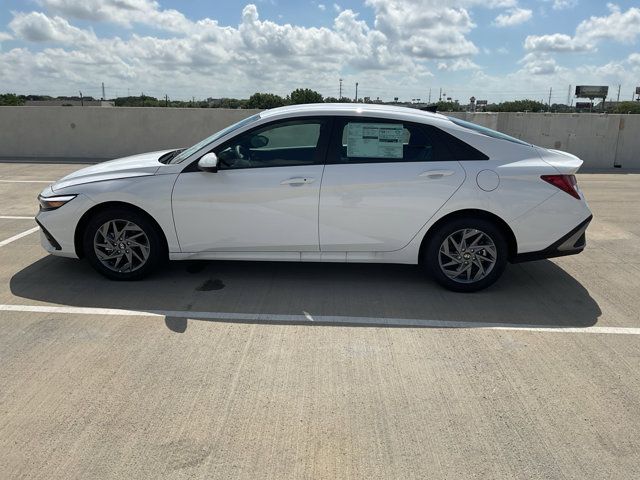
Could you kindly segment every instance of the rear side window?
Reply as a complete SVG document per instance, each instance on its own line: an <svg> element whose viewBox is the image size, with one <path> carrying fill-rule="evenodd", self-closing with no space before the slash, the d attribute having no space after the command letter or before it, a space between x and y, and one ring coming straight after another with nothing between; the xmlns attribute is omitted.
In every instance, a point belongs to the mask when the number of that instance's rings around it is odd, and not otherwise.
<svg viewBox="0 0 640 480"><path fill-rule="evenodd" d="M328 159L328 163L374 163L415 162L487 159L485 155L458 139L430 125L381 119L353 118L343 118L336 121L332 152Z"/></svg>

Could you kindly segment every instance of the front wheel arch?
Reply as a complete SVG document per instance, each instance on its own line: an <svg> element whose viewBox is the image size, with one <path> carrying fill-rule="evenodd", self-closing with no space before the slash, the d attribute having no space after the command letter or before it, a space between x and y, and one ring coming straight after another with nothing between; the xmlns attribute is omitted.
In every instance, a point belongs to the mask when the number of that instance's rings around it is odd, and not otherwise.
<svg viewBox="0 0 640 480"><path fill-rule="evenodd" d="M102 203L94 206L84 213L76 226L74 234L74 244L76 255L80 258L84 257L83 239L84 233L88 223L93 216L106 210L114 209L126 209L135 212L144 216L151 222L158 233L162 242L165 255L168 255L168 243L164 232L156 220L146 211L132 204L124 202L112 201Z"/></svg>
<svg viewBox="0 0 640 480"><path fill-rule="evenodd" d="M507 240L508 248L508 259L510 262L517 256L517 241L515 235L510 227L503 219L496 215L485 210L473 209L465 209L453 212L446 215L436 221L428 230L424 236L419 249L418 258L418 264L423 265L425 256L425 250L432 236L442 225L458 218L470 218L468 217L483 219L494 223L502 232Z"/></svg>

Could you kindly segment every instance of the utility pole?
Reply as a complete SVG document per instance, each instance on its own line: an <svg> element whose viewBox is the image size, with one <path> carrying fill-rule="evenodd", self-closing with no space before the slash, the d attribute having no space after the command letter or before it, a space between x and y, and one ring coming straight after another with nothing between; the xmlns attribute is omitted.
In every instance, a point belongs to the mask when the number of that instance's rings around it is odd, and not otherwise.
<svg viewBox="0 0 640 480"><path fill-rule="evenodd" d="M617 101L618 104L620 100L621 85L620 83L618 86Z"/></svg>
<svg viewBox="0 0 640 480"><path fill-rule="evenodd" d="M168 96L169 95L165 94L165 107L168 107Z"/></svg>
<svg viewBox="0 0 640 480"><path fill-rule="evenodd" d="M355 102L359 101L358 100L358 87L359 83L357 82L356 81L355 88Z"/></svg>
<svg viewBox="0 0 640 480"><path fill-rule="evenodd" d="M431 102L431 94L432 90L430 87L429 89L428 104L432 103Z"/></svg>
<svg viewBox="0 0 640 480"><path fill-rule="evenodd" d="M339 80L339 95L338 99L341 100L342 98L342 86L343 80L341 77Z"/></svg>
<svg viewBox="0 0 640 480"><path fill-rule="evenodd" d="M548 103L548 111L550 112L551 105L550 101L551 102L552 91L552 87L550 87Z"/></svg>
<svg viewBox="0 0 640 480"><path fill-rule="evenodd" d="M145 99L144 92L141 92L142 107L146 106L145 105Z"/></svg>
<svg viewBox="0 0 640 480"><path fill-rule="evenodd" d="M442 89L440 86L439 93L439 103L442 99Z"/></svg>
<svg viewBox="0 0 640 480"><path fill-rule="evenodd" d="M567 100L566 104L567 104L568 107L570 103L571 93L571 85L569 85Z"/></svg>
<svg viewBox="0 0 640 480"><path fill-rule="evenodd" d="M81 106L83 106L84 105L83 100L83 95L81 91L79 91L80 98L81 102Z"/></svg>
<svg viewBox="0 0 640 480"><path fill-rule="evenodd" d="M105 89L104 82L102 82L102 100L105 100L106 96L105 95Z"/></svg>

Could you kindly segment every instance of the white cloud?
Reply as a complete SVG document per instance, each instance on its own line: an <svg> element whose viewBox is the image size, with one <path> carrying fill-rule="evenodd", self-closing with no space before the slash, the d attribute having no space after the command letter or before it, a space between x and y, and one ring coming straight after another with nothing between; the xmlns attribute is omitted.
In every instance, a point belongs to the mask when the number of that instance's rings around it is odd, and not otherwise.
<svg viewBox="0 0 640 480"><path fill-rule="evenodd" d="M542 36L531 35L527 36L524 43L525 50L531 51L554 52L570 52L591 50L595 47L591 44L585 43L580 39L565 34L555 33L557 34L541 35Z"/></svg>
<svg viewBox="0 0 640 480"><path fill-rule="evenodd" d="M14 37L10 34L9 33L0 31L0 42L10 40Z"/></svg>
<svg viewBox="0 0 640 480"><path fill-rule="evenodd" d="M628 60L629 64L635 67L639 67L640 69L640 53L633 53L629 55Z"/></svg>
<svg viewBox="0 0 640 480"><path fill-rule="evenodd" d="M611 13L607 16L601 17L597 17L593 16L586 20L580 23L576 29L576 37L589 41L612 40L624 43L632 43L640 33L640 8L634 6L623 13L617 5L609 3L607 5Z"/></svg>
<svg viewBox="0 0 640 480"><path fill-rule="evenodd" d="M64 47L31 52L23 48L0 53L0 83L7 86L24 86L24 78L29 78L31 86L48 91L52 83L66 85L104 82L113 85L132 84L153 96L155 89L169 90L171 94L181 89L193 92L204 91L207 96L222 95L242 96L250 92L262 90L285 94L301 84L335 96L331 89L336 79L342 76L347 81L355 74L362 83L362 92L367 93L365 83L369 81L369 88L393 85L398 74L417 84L431 76L428 67L405 54L381 32L370 27L351 10L343 10L335 19L332 28L307 28L260 19L256 5L247 5L242 11L241 22L237 28L220 26L216 21L208 19L187 23L180 35L164 38L134 34L129 38L99 38L91 31L73 26L65 19L40 12L16 13L9 25L16 37L28 42L42 42ZM354 73L349 75L342 72L345 67Z"/></svg>
<svg viewBox="0 0 640 480"><path fill-rule="evenodd" d="M590 18L581 23L592 30L591 34L577 30L575 34L531 35L525 39L526 54L514 73L492 77L473 61L478 53L506 55L506 45L487 52L486 47L471 40L476 24L473 15L477 8L496 9L492 17L510 17L520 9L516 0L364 0L374 19L374 23L363 21L368 17L321 0L311 0L310 6L326 5L325 11L336 10L332 24L317 28L287 24L279 20L262 18L257 7L249 3L239 12L237 25L225 26L212 19L189 19L176 10L163 9L158 1L147 0L33 0L41 5L43 11L14 13L6 33L0 32L0 42L13 37L18 47L0 52L0 84L15 91L67 94L79 88L89 95L99 95L100 82L105 81L108 95L133 93L180 98L195 96L247 96L258 90L284 94L300 86L316 89L325 95L338 96L338 78L343 78L345 90L350 91L357 80L360 84L358 95L387 98L423 98L427 87L459 82L461 94L455 94L455 98L467 98L486 89L504 97L514 90L548 89L550 85L566 85L581 82L636 82L640 68L640 52L604 65L567 69L557 62L552 53L592 50L606 38L623 41L636 39L633 8L623 12L612 5L605 16ZM97 36L86 22L108 22L132 31L119 32L120 37ZM602 19L612 17L626 28L626 32L606 32Z"/></svg>
<svg viewBox="0 0 640 480"><path fill-rule="evenodd" d="M479 50L465 35L475 27L468 12L465 8L448 6L448 1L439 2L432 0L415 1L411 0L366 0L367 4L373 8L375 13L375 27L390 40L396 43L406 53L412 56L425 59L462 57L476 54Z"/></svg>
<svg viewBox="0 0 640 480"><path fill-rule="evenodd" d="M337 13L341 12L342 11L342 7L339 4L335 3L334 2L333 7L334 11Z"/></svg>
<svg viewBox="0 0 640 480"><path fill-rule="evenodd" d="M177 32L184 31L192 24L183 14L174 9L160 10L158 2L152 0L38 0L39 4L51 11L69 17L83 20L112 22L129 28L135 23L143 24L160 29Z"/></svg>
<svg viewBox="0 0 640 480"><path fill-rule="evenodd" d="M317 6L321 11L325 11L326 9L326 5L322 4L318 4Z"/></svg>
<svg viewBox="0 0 640 480"><path fill-rule="evenodd" d="M561 69L555 60L546 53L530 53L518 62L523 65L523 70L533 75L548 75L555 74L561 71Z"/></svg>
<svg viewBox="0 0 640 480"><path fill-rule="evenodd" d="M524 43L525 49L530 51L563 52L569 52L594 50L597 43L604 40L610 40L622 43L633 43L640 34L640 8L632 7L623 13L617 5L607 4L610 14L602 17L592 16L588 19L581 22L577 27L574 36L559 33L539 36L533 35L527 36Z"/></svg>
<svg viewBox="0 0 640 480"><path fill-rule="evenodd" d="M9 24L9 28L14 32L16 37L25 40L35 42L55 42L63 44L85 44L97 40L93 32L77 28L71 25L63 18L56 16L51 18L42 13L36 12L30 13L17 13Z"/></svg>
<svg viewBox="0 0 640 480"><path fill-rule="evenodd" d="M450 71L473 70L477 70L481 68L480 66L476 64L472 61L468 59L456 59L449 61L443 62L439 62L437 68L442 71Z"/></svg>
<svg viewBox="0 0 640 480"><path fill-rule="evenodd" d="M578 0L553 0L552 8L555 10L562 10L571 8L575 7L578 3Z"/></svg>
<svg viewBox="0 0 640 480"><path fill-rule="evenodd" d="M494 25L501 27L508 27L518 25L524 23L532 18L532 10L528 9L518 8L514 8L506 11L506 13L497 16L494 21Z"/></svg>

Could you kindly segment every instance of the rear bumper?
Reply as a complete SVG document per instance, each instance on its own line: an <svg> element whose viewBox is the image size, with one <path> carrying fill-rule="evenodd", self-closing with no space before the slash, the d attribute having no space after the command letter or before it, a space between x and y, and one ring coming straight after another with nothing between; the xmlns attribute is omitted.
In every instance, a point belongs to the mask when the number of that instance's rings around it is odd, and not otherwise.
<svg viewBox="0 0 640 480"><path fill-rule="evenodd" d="M569 232L548 247L542 250L518 254L511 260L511 263L519 263L524 262L577 254L583 251L586 245L586 230L593 217L591 214L590 216Z"/></svg>

